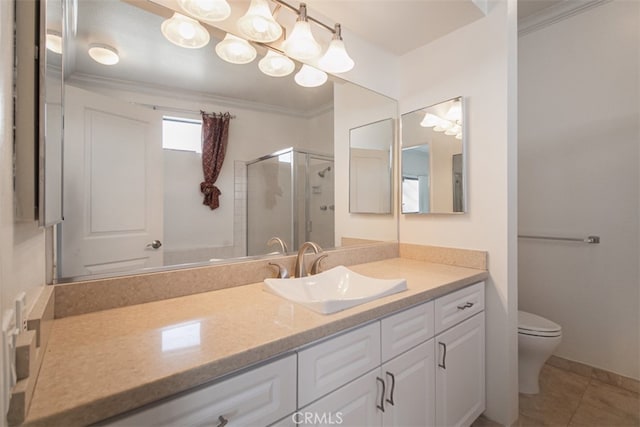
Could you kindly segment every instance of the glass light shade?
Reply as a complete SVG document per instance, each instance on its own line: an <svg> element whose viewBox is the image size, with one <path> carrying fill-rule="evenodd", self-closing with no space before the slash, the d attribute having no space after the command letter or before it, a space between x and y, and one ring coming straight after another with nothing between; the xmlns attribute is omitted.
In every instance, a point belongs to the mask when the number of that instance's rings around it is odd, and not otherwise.
<svg viewBox="0 0 640 427"><path fill-rule="evenodd" d="M323 85L327 81L328 77L326 73L311 66L307 65L303 65L298 73L294 77L294 79L298 85L305 87L317 87Z"/></svg>
<svg viewBox="0 0 640 427"><path fill-rule="evenodd" d="M282 28L274 19L272 13L266 0L251 0L250 6L245 15L238 20L237 25L239 32L248 39L251 40L265 43L277 40L282 36Z"/></svg>
<svg viewBox="0 0 640 427"><path fill-rule="evenodd" d="M462 134L461 132L455 135L455 137L456 139L461 140L462 140Z"/></svg>
<svg viewBox="0 0 640 427"><path fill-rule="evenodd" d="M438 117L430 113L426 113L424 118L423 119L420 124L420 126L425 127L434 127L438 125L441 119Z"/></svg>
<svg viewBox="0 0 640 427"><path fill-rule="evenodd" d="M116 65L119 61L119 56L117 50L111 47L106 45L96 44L92 44L89 48L88 52L91 58L97 62L104 65Z"/></svg>
<svg viewBox="0 0 640 427"><path fill-rule="evenodd" d="M461 133L461 126L456 124L457 125L454 125L450 128L445 131L445 134L448 135L456 135L459 133Z"/></svg>
<svg viewBox="0 0 640 427"><path fill-rule="evenodd" d="M318 65L325 71L335 73L343 73L352 69L355 64L346 51L343 40L333 38L330 43L328 48L324 55L319 60Z"/></svg>
<svg viewBox="0 0 640 427"><path fill-rule="evenodd" d="M456 101L453 104L449 109L445 116L446 119L455 122L460 122L462 118L461 102Z"/></svg>
<svg viewBox="0 0 640 427"><path fill-rule="evenodd" d="M256 58L257 53L254 47L249 44L246 40L227 33L224 39L216 45L215 50L220 58L232 64L246 64L251 62Z"/></svg>
<svg viewBox="0 0 640 427"><path fill-rule="evenodd" d="M290 58L269 50L266 55L259 61L258 66L259 68L264 74L275 77L281 77L289 75L295 69L295 63Z"/></svg>
<svg viewBox="0 0 640 427"><path fill-rule="evenodd" d="M216 22L224 20L229 17L231 13L231 9L226 0L178 0L180 7L186 12L193 16L208 22Z"/></svg>
<svg viewBox="0 0 640 427"><path fill-rule="evenodd" d="M293 58L301 60L309 60L318 57L321 52L321 47L312 35L309 22L300 20L296 22L292 31L285 41L283 45L284 50L287 55Z"/></svg>
<svg viewBox="0 0 640 427"><path fill-rule="evenodd" d="M183 15L176 12L171 18L164 21L161 26L161 30L164 36L171 42L181 47L190 48L201 48L208 44L210 37L208 32L198 21Z"/></svg>
<svg viewBox="0 0 640 427"><path fill-rule="evenodd" d="M62 54L62 38L60 33L50 30L48 30L46 34L46 48L51 51L58 54Z"/></svg>

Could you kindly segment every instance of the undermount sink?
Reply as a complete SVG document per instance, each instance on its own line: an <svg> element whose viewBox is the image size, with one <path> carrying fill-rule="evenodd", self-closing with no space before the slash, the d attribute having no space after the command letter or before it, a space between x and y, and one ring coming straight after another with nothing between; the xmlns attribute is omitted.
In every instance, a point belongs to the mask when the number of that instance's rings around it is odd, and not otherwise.
<svg viewBox="0 0 640 427"><path fill-rule="evenodd" d="M407 286L405 279L377 279L358 274L343 266L338 266L318 274L299 278L275 279L265 279L263 283L263 289L269 292L291 301L302 305L321 314L330 314L374 300L378 298L406 290Z"/></svg>

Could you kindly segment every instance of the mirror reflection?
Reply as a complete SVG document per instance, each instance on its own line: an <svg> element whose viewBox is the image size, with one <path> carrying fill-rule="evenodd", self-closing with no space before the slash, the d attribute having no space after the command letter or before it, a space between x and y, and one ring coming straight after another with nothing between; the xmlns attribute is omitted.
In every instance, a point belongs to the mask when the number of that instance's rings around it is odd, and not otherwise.
<svg viewBox="0 0 640 427"><path fill-rule="evenodd" d="M421 214L436 213L462 213L466 211L465 169L464 107L462 96L447 101L402 115L402 152L401 156L402 168L402 213L408 214L415 213Z"/></svg>
<svg viewBox="0 0 640 427"><path fill-rule="evenodd" d="M392 151L394 136L393 119L384 120L364 125L350 130L350 159L349 212L354 213L369 213L384 214L391 213L391 179Z"/></svg>
<svg viewBox="0 0 640 427"><path fill-rule="evenodd" d="M297 86L292 75L280 78L263 75L255 63L267 52L261 51L254 62L244 65L231 64L219 59L211 47L225 36L209 25L211 41L206 49L186 49L168 42L160 30L162 22L173 15L170 10L151 2L87 0L78 3L74 35L64 41L70 53L65 55L64 148L64 220L58 231L59 243L58 265L61 278L113 275L186 264L216 262L231 258L283 252L271 239L278 236L291 252L302 242L310 239L329 249L342 239L335 235L334 160L334 95L348 90L357 97L378 96L382 102L394 106L396 101L333 77L317 88ZM230 113L225 157L214 183L205 187L219 193L219 206L203 205L203 148L201 111L211 114ZM90 56L89 49L104 46L113 65L98 62Z"/></svg>

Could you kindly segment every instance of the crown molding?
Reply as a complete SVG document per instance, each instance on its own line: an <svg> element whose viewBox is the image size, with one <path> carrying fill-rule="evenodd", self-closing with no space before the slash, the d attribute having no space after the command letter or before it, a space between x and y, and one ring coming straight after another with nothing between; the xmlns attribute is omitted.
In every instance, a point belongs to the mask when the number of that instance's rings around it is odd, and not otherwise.
<svg viewBox="0 0 640 427"><path fill-rule="evenodd" d="M208 103L230 108L239 108L274 114L279 114L308 119L333 109L333 104L326 104L309 111L305 111L262 103L206 94L200 92L180 89L177 97L176 89L167 86L129 81L82 73L75 73L65 82L86 89L98 88L136 93L155 96L160 96L183 101L189 101L201 104Z"/></svg>
<svg viewBox="0 0 640 427"><path fill-rule="evenodd" d="M518 36L521 37L525 35L539 30L546 27L611 1L612 0L565 0L560 3L537 12L518 21Z"/></svg>

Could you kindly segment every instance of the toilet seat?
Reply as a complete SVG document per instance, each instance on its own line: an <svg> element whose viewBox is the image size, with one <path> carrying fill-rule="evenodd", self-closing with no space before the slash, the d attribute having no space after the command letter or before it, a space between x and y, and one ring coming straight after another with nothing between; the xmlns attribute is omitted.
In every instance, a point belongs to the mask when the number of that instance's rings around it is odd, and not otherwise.
<svg viewBox="0 0 640 427"><path fill-rule="evenodd" d="M547 319L537 315L523 311L518 311L518 333L526 335L542 337L556 337L561 336L561 326Z"/></svg>

